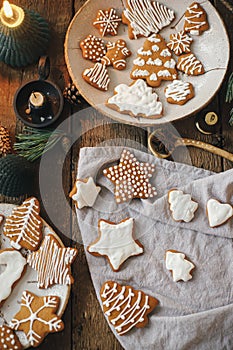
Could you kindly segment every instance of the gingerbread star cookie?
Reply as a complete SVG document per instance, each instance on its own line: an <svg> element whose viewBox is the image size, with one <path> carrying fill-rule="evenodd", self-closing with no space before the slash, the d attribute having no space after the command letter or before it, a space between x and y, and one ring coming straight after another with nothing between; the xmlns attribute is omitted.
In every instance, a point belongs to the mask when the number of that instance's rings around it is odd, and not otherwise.
<svg viewBox="0 0 233 350"><path fill-rule="evenodd" d="M82 75L84 80L89 84L98 89L102 91L106 91L108 90L108 86L110 82L110 80L106 66L100 63L96 63L92 68L85 69Z"/></svg>
<svg viewBox="0 0 233 350"><path fill-rule="evenodd" d="M88 35L85 39L80 42L80 47L82 51L82 54L84 58L90 60L94 62L100 61L102 57L106 54L106 47L104 42L103 39L97 37L93 35Z"/></svg>
<svg viewBox="0 0 233 350"><path fill-rule="evenodd" d="M103 173L109 180L115 184L115 198L117 203L121 203L129 201L134 198L146 199L154 197L157 193L155 187L152 186L149 181L153 174L155 170L155 166L152 164L139 162L131 152L124 150L122 153L120 160L119 165L113 166L109 168L104 170Z"/></svg>
<svg viewBox="0 0 233 350"><path fill-rule="evenodd" d="M104 314L108 317L109 322L115 329L119 335L124 335L128 332L134 327L139 328L145 327L148 322L148 316L159 303L157 299L142 292L144 291L136 290L130 286L123 286L116 282L112 281L106 281L103 285L100 291L100 296L102 301Z"/></svg>
<svg viewBox="0 0 233 350"><path fill-rule="evenodd" d="M211 228L217 227L227 222L233 215L233 209L231 205L229 204L224 204L214 199L210 199L207 203L207 213L209 221L209 224Z"/></svg>
<svg viewBox="0 0 233 350"><path fill-rule="evenodd" d="M122 264L129 258L133 256L141 255L143 252L143 247L139 241L133 238L133 222L134 222L132 218L128 218L117 224L109 221L101 219L98 224L99 230L99 238L95 242L88 246L87 250L91 254L95 256L103 256L107 258L110 264L112 269L116 272L120 270Z"/></svg>
<svg viewBox="0 0 233 350"><path fill-rule="evenodd" d="M166 263L166 268L172 272L173 280L175 282L182 281L186 282L192 279L191 271L195 268L194 264L188 260L186 258L185 254L182 253L174 250L168 250L165 257Z"/></svg>
<svg viewBox="0 0 233 350"><path fill-rule="evenodd" d="M107 52L105 56L101 59L101 63L106 65L108 66L112 65L114 69L120 70L124 70L126 67L126 58L132 55L131 51L128 50L127 45L125 41L121 39L120 39L113 43L109 42L107 45Z"/></svg>
<svg viewBox="0 0 233 350"><path fill-rule="evenodd" d="M191 51L190 47L193 41L193 40L185 31L181 31L170 35L170 40L167 44L167 45L171 51L172 50L177 56L179 56L184 53L190 53Z"/></svg>
<svg viewBox="0 0 233 350"><path fill-rule="evenodd" d="M27 262L31 267L37 271L38 275L38 288L46 289L56 284L65 285L69 285L73 284L74 280L71 273L71 265L74 261L78 253L77 249L71 248L65 248L61 246L54 236L49 234L45 236L40 248L38 251L31 254L27 256Z"/></svg>
<svg viewBox="0 0 233 350"><path fill-rule="evenodd" d="M0 325L0 350L22 350L23 348L17 336L13 330L6 325L2 325L1 327Z"/></svg>
<svg viewBox="0 0 233 350"><path fill-rule="evenodd" d="M193 98L194 96L194 89L192 84L188 82L184 82L179 80L174 80L171 84L167 85L167 86L164 91L165 91L165 96L167 100L168 103L174 104L183 105Z"/></svg>
<svg viewBox="0 0 233 350"><path fill-rule="evenodd" d="M195 76L204 74L205 72L203 65L196 57L194 54L190 53L191 54L186 54L179 56L178 60L177 69L187 74L187 75L191 75Z"/></svg>
<svg viewBox="0 0 233 350"><path fill-rule="evenodd" d="M101 191L101 187L95 185L94 181L92 177L87 178L89 179L77 179L73 189L72 190L69 195L75 202L76 208L81 209L85 207L93 207L94 204L97 198L100 191Z"/></svg>
<svg viewBox="0 0 233 350"><path fill-rule="evenodd" d="M19 312L15 315L10 323L10 327L15 330L24 332L30 345L31 346L36 347L40 345L48 334L62 331L64 329L64 325L61 319L56 314L60 302L60 298L56 296L51 295L49 296L39 297L28 291L24 291L22 297L21 304L21 308Z"/></svg>
<svg viewBox="0 0 233 350"><path fill-rule="evenodd" d="M122 20L121 19L117 14L115 9L111 8L107 10L99 10L97 14L97 16L93 24L99 31L102 37L103 36L110 35L114 36L117 35L118 29L119 26Z"/></svg>
<svg viewBox="0 0 233 350"><path fill-rule="evenodd" d="M28 249L33 251L37 249L41 241L42 237L42 227L43 225L42 220L39 214L40 212L40 206L39 202L36 198L32 197L23 202L20 206L15 208L10 216L6 220L3 231L4 235L10 239L12 247L18 250L22 248Z"/></svg>
<svg viewBox="0 0 233 350"><path fill-rule="evenodd" d="M206 11L204 9L200 4L201 3L194 2L188 7L186 12L185 13L185 18L184 29L186 32L190 32L191 35L199 35L203 33L205 31L209 29L209 23L208 23Z"/></svg>

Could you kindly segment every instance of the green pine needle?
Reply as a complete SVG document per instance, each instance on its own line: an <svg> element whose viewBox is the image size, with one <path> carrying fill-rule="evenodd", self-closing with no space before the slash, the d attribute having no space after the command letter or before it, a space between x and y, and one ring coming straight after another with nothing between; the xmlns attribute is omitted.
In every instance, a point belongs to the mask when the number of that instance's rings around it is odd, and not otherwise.
<svg viewBox="0 0 233 350"><path fill-rule="evenodd" d="M229 124L232 128L233 124L233 107L230 112L230 117Z"/></svg>
<svg viewBox="0 0 233 350"><path fill-rule="evenodd" d="M226 100L227 103L231 103L233 100L233 72L232 72L228 81L227 87Z"/></svg>

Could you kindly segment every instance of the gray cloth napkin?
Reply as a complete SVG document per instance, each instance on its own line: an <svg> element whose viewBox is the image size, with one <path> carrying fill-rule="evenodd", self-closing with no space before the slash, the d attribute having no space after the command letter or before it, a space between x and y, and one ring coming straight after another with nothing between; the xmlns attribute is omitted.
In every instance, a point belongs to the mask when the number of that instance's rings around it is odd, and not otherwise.
<svg viewBox="0 0 233 350"><path fill-rule="evenodd" d="M149 316L149 324L144 328L131 330L126 336L118 336L112 326L112 330L124 348L128 350L154 349L159 350L182 350L186 349L221 350L233 349L233 248L232 244L233 232L233 219L219 228L210 228L206 214L206 203L208 199L215 198L222 202L233 203L232 194L232 186L233 170L218 174L189 166L158 159L145 153L127 148L134 153L138 160L155 164L156 170L151 182L157 189L158 195L151 200L134 200L129 203L117 205L114 199L114 185L102 175L102 170L117 162L123 150L123 147L108 147L104 148L81 148L77 178L85 178L91 176L102 189L93 208L86 208L76 211L83 241L85 248L97 238L98 234L97 226L99 218L117 222L129 217L135 218L135 236L144 246L144 255L128 259L122 266L121 270L116 273L112 271L106 259L102 257L97 258L87 253L87 259L91 275L98 299L101 303L99 293L101 287L104 282L111 280L140 289L159 300L159 305ZM167 199L168 190L178 188L192 195L193 199L199 203L199 207L192 222L188 223L177 223L172 219ZM169 249L180 251L186 254L196 267L193 273L193 279L188 282L173 282L171 274L165 267L164 254Z"/></svg>

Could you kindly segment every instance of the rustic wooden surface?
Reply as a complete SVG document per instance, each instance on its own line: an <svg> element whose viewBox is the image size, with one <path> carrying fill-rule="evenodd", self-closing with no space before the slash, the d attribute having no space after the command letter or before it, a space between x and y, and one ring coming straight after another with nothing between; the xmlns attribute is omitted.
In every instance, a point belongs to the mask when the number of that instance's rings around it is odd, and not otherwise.
<svg viewBox="0 0 233 350"><path fill-rule="evenodd" d="M79 255L73 267L73 273L76 281L72 289L72 293L68 307L63 318L66 326L63 333L48 336L40 349L106 350L118 350L122 349L107 325L95 295L85 258L84 250L81 244L75 243L75 239L80 233L75 219L69 210L64 210L60 203L56 203L54 207L59 218L60 235L66 245L76 246L79 250ZM145 150L147 146L147 135L153 129L143 129L111 122L109 119L92 112L88 118L80 117L78 121L78 127L82 132L82 136L67 155L63 173L63 181L65 194L69 192L75 179L75 175L77 167L79 148L85 146L95 146L107 144L126 144L133 147ZM83 4L86 0L52 0L42 1L14 0L14 3L37 11L48 20L51 28L52 38L49 52L52 66L50 78L59 85L61 89L70 81L64 60L63 51L63 44L67 28L74 14ZM0 119L1 124L10 129L13 139L15 132L22 129L22 124L15 119L12 103L14 94L18 87L25 82L37 77L37 69L36 65L22 69L13 69L0 62L0 108L1 112ZM221 119L218 131L220 135L220 145L233 153L233 138L232 130L228 125L230 106L225 103L226 82L214 100L200 115L204 115L208 111L215 111ZM195 149L189 149L189 152L179 149L175 155L176 162L191 163L195 166L219 172L232 168L232 163L211 154ZM185 120L175 122L174 126L181 136L198 139L211 143L216 141L213 136L203 136L195 128L195 115ZM233 44L232 15L219 0L211 1L219 11L227 26L231 42ZM62 118L66 119L72 113L83 107L82 105L77 109L65 106ZM53 224L42 207L42 215L49 224ZM228 74L233 70L233 62L231 61ZM68 123L69 132L74 125ZM48 166L48 173L52 166ZM56 187L55 183L50 185Z"/></svg>

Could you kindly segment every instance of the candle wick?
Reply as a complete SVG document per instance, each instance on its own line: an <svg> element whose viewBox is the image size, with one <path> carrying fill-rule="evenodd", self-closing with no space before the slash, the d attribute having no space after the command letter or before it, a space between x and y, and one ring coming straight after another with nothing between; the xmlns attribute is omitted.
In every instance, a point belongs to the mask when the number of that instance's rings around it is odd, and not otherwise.
<svg viewBox="0 0 233 350"><path fill-rule="evenodd" d="M37 97L35 93L33 91L33 95L36 100L37 98Z"/></svg>

